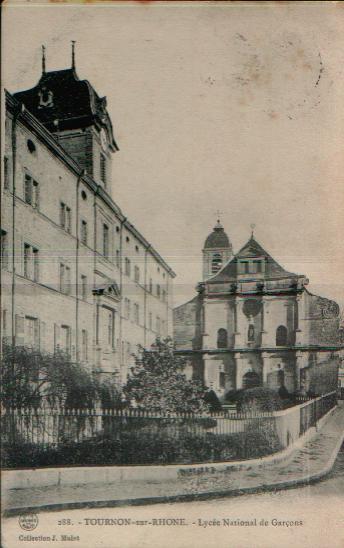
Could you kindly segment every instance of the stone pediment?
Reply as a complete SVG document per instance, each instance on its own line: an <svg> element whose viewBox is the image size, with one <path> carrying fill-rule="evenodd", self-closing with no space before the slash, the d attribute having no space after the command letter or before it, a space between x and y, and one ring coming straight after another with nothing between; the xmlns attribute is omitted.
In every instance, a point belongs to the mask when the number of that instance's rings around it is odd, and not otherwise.
<svg viewBox="0 0 344 548"><path fill-rule="evenodd" d="M215 275L206 282L209 284L220 282L234 282L243 277L238 271L238 264L241 260L262 259L265 261L265 271L257 276L252 274L252 278L271 280L290 278L291 282L289 283L293 283L300 278L304 278L304 276L293 273L286 270L274 260L271 256L252 236L250 239L230 261Z"/></svg>
<svg viewBox="0 0 344 548"><path fill-rule="evenodd" d="M92 293L95 295L107 297L117 300L120 298L120 291L118 286L116 282L114 281L110 281L105 283L104 283L97 286L93 289Z"/></svg>

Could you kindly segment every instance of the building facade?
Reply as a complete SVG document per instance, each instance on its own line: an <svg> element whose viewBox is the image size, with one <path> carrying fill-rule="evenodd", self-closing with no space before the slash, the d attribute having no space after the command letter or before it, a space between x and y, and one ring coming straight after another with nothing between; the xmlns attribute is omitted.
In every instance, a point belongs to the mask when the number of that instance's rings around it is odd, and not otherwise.
<svg viewBox="0 0 344 548"><path fill-rule="evenodd" d="M222 398L234 390L259 386L267 386L275 390L283 386L291 393L306 392L322 393L336 389L341 347L339 329L339 306L333 301L314 295L307 290L308 281L305 276L288 272L271 257L252 236L237 254L233 255L232 246L219 220L212 233L208 236L203 251L203 267L204 279L198 286L198 294L190 301L174 309L174 336L178 351L187 357L192 376L202 380Z"/></svg>
<svg viewBox="0 0 344 548"><path fill-rule="evenodd" d="M113 199L112 158L118 150L105 100L99 96L89 82L78 79L73 61L73 68L46 73L44 61L42 75L37 85L29 90L13 94L6 93L5 148L3 161L1 242L2 276L2 340L52 353L57 349L65 350L74 360L112 375L120 386L126 381L129 366L138 344L148 348L157 336L172 335L172 282L175 274L164 260L125 215Z"/></svg>

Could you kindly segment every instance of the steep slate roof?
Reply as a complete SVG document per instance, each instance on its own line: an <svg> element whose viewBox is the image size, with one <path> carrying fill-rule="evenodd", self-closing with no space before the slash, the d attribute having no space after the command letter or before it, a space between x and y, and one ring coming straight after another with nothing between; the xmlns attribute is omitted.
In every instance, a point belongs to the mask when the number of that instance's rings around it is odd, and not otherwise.
<svg viewBox="0 0 344 548"><path fill-rule="evenodd" d="M106 97L100 98L94 89L88 81L79 79L74 68L48 72L42 75L37 85L31 89L15 93L14 97L19 101L42 123L52 132L63 130L84 128L94 124L102 126L107 130L110 143L114 149L119 150L114 139L111 121L106 109ZM53 95L52 100L52 106L40 107L40 93L46 94L50 91ZM53 123L58 121L58 127Z"/></svg>
<svg viewBox="0 0 344 548"><path fill-rule="evenodd" d="M225 248L231 248L231 244L228 237L219 221L215 227L214 227L213 231L207 238L205 242L204 249Z"/></svg>
<svg viewBox="0 0 344 548"><path fill-rule="evenodd" d="M233 281L242 276L237 273L237 264L238 260L248 258L259 258L264 257L266 260L266 266L265 273L257 276L261 279L262 277L267 278L303 277L303 275L292 273L287 271L274 260L252 236L248 241L232 259L215 275L206 282L209 283L214 283L222 281ZM252 278L254 278L255 274L252 274Z"/></svg>

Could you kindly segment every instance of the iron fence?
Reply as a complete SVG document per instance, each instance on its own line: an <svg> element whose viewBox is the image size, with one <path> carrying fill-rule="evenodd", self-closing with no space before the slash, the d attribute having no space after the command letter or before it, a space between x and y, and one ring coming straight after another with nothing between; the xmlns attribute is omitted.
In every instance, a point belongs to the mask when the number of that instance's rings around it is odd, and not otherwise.
<svg viewBox="0 0 344 548"><path fill-rule="evenodd" d="M318 421L329 411L337 404L337 391L332 392L324 395L313 399L308 401L306 405L302 405L300 408L300 436L307 432L310 428L316 426Z"/></svg>
<svg viewBox="0 0 344 548"><path fill-rule="evenodd" d="M140 464L140 458L146 449L156 456L160 451L169 453L169 463L175 458L169 449L174 446L175 454L181 449L180 454L185 455L185 447L194 444L191 453L197 457L197 443L206 460L235 460L234 453L241 458L252 458L275 452L289 445L317 424L317 421L337 404L337 393L333 392L280 411L261 413L257 412L243 413L235 413L226 411L204 414L186 414L149 412L137 409L67 409L62 407L50 408L5 409L1 417L2 440L3 446L13 455L18 448L30 446L42 451L59 449L68 446L70 452L78 452L82 442L92 442L95 453L100 447L100 454L97 458L97 464L103 464L101 451L126 451L126 457L117 455L114 463L125 463ZM83 465L81 456L77 463Z"/></svg>
<svg viewBox="0 0 344 548"><path fill-rule="evenodd" d="M259 413L234 413L223 412L204 414L180 413L173 413L165 414L135 409L104 409L100 408L88 409L70 409L62 407L46 408L9 408L2 414L1 421L2 438L5 443L23 443L38 444L44 447L56 447L65 443L76 443L99 436L106 438L119 439L126 432L136 432L149 437L153 437L163 430L170 438L177 439L186 432L195 436L205 436L210 433L218 435L229 435L252 430L258 432L274 424L273 412Z"/></svg>

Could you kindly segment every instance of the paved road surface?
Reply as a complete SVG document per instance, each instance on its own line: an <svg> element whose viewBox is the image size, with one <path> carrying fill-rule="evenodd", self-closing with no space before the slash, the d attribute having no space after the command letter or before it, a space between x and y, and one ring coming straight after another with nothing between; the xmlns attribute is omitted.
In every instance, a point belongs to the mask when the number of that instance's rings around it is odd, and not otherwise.
<svg viewBox="0 0 344 548"><path fill-rule="evenodd" d="M344 548L344 450L339 455L331 476L319 483L309 486L277 492L187 503L160 504L151 506L78 510L39 514L39 525L33 532L23 531L19 526L17 517L5 520L3 548L12 548L22 546L51 546L87 548L274 548ZM72 520L67 525L60 520ZM39 538L32 541L29 536Z"/></svg>

